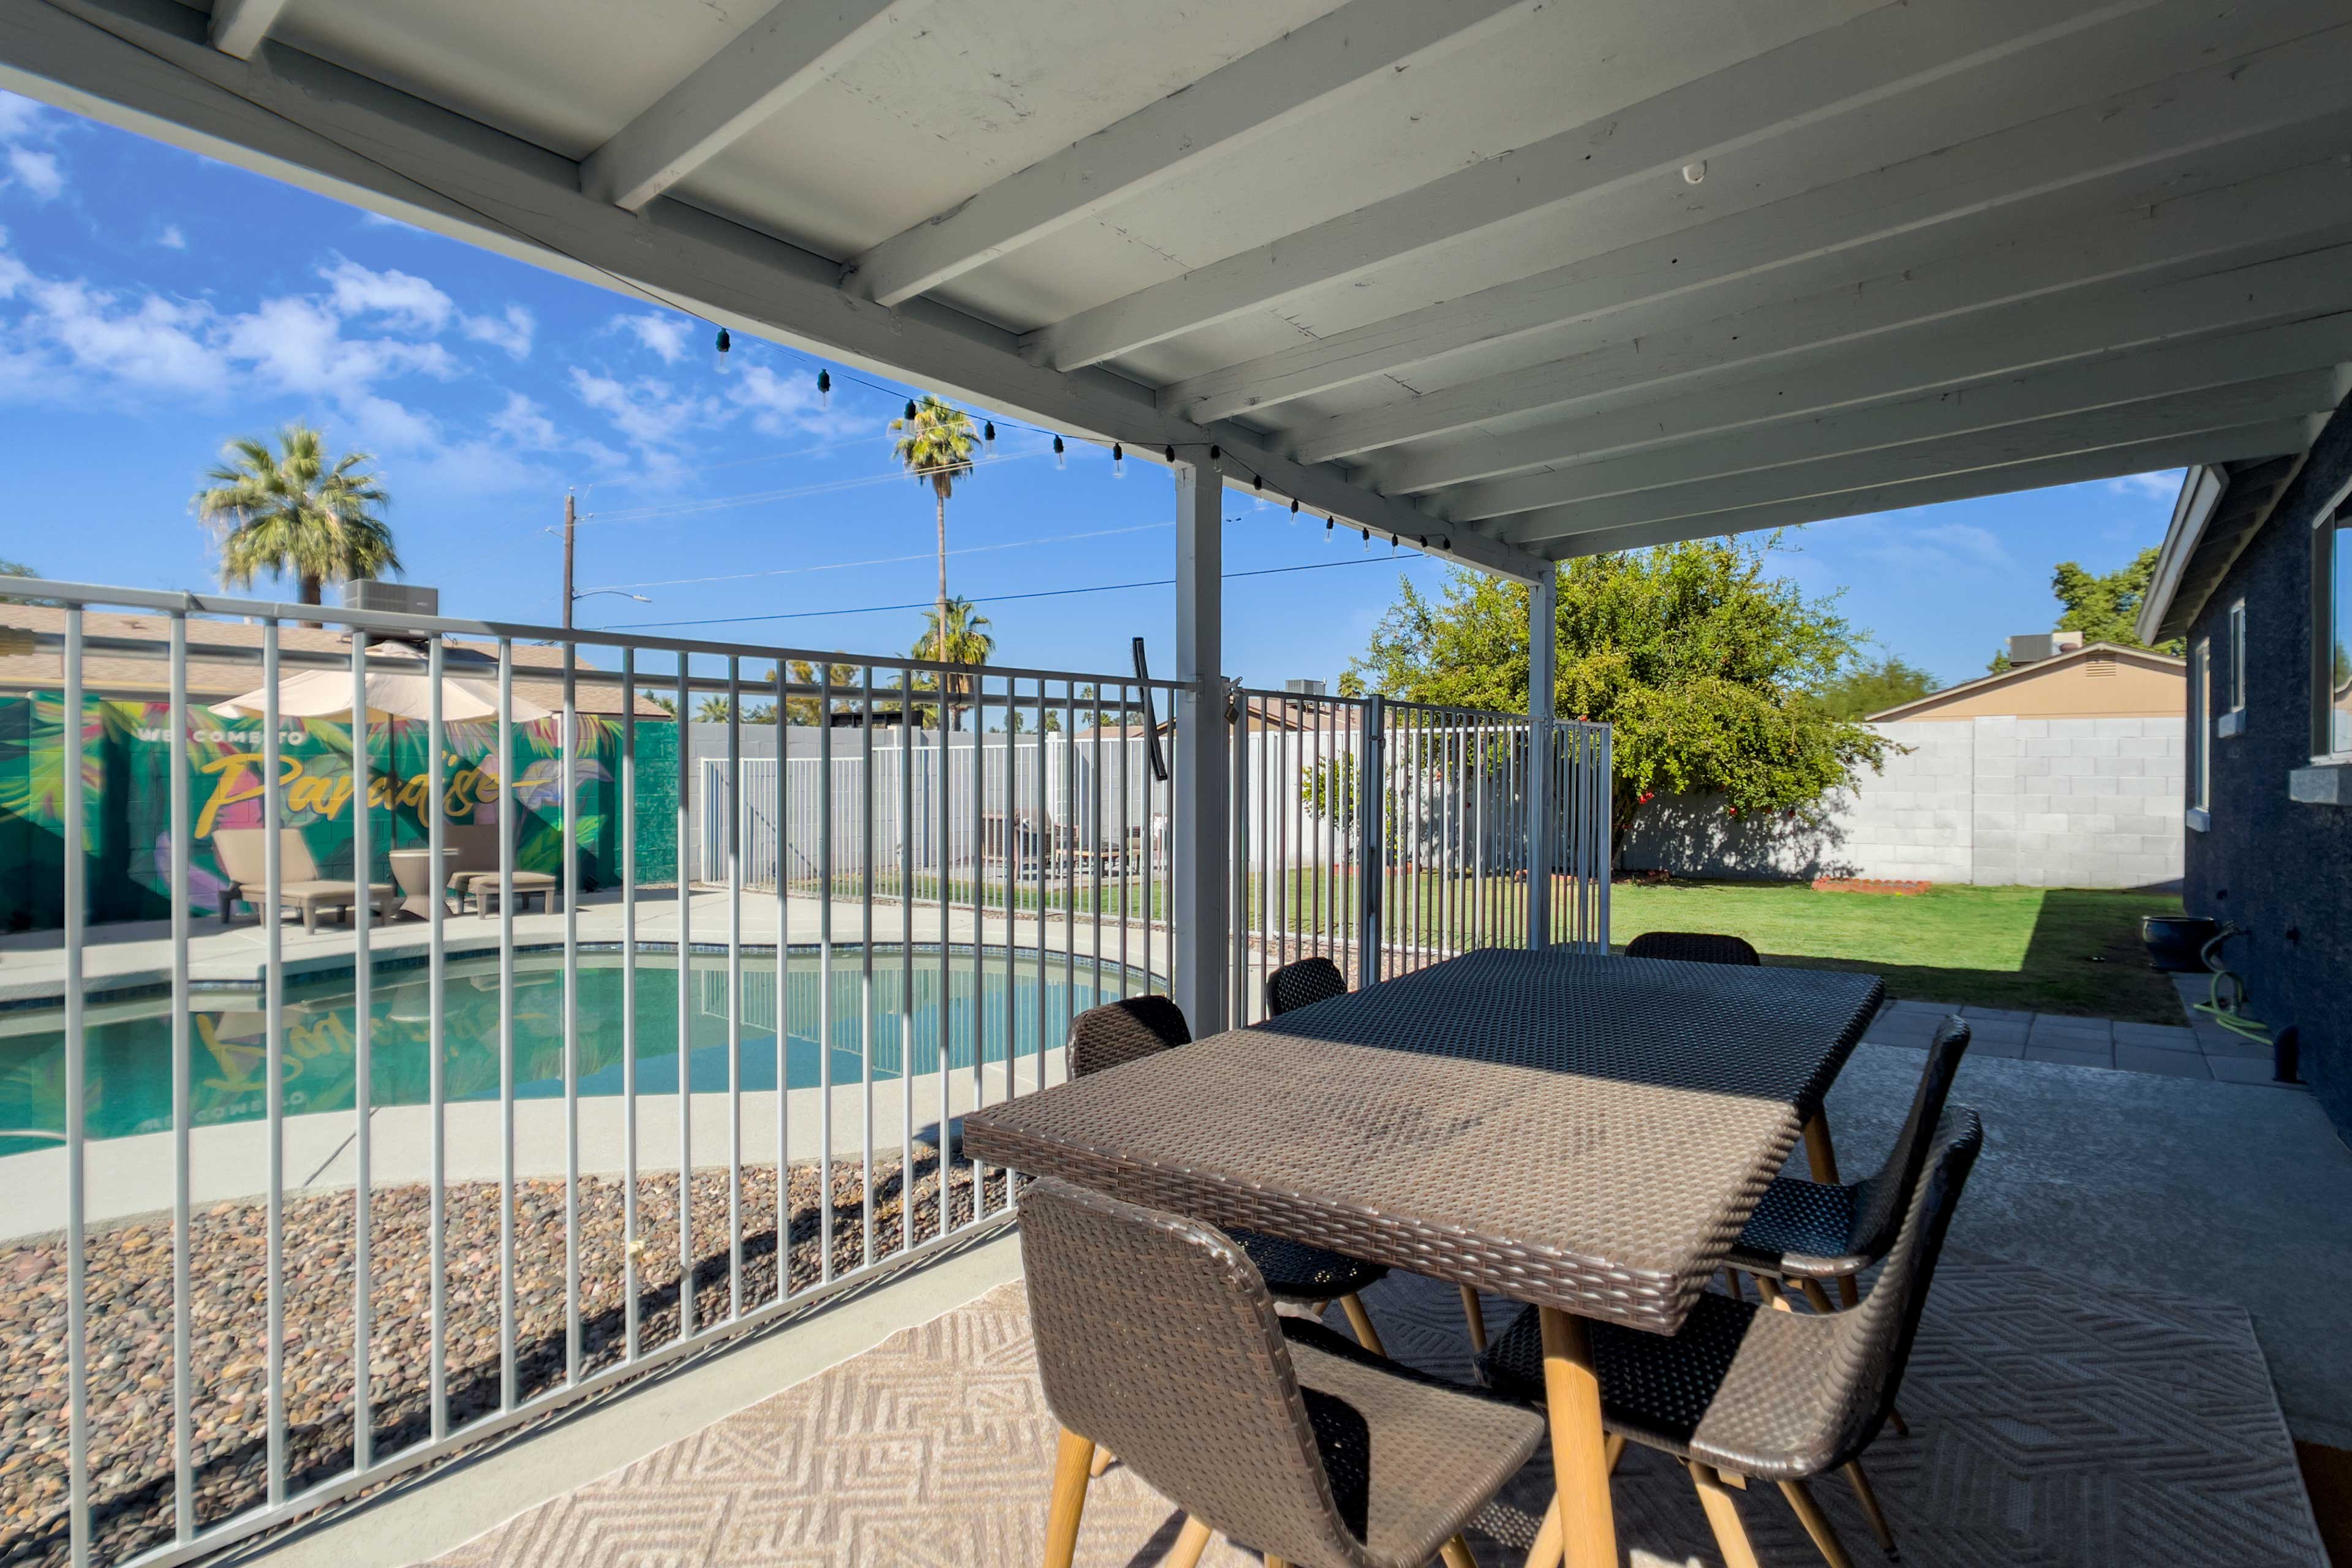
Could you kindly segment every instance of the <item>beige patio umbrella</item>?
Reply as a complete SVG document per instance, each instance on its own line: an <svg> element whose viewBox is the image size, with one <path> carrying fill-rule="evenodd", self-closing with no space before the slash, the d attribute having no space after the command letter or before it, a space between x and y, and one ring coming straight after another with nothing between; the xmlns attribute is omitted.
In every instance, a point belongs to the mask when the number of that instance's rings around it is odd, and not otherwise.
<svg viewBox="0 0 2352 1568"><path fill-rule="evenodd" d="M391 725L402 720L430 721L433 688L424 652L413 645L389 640L372 644L365 678L366 722ZM277 709L281 718L350 720L353 683L348 669L311 669L279 681ZM443 721L455 722L496 719L499 710L496 682L447 676L446 667L441 687ZM264 687L213 706L210 710L223 717L266 716L268 689ZM520 724L551 717L550 711L518 696L510 702L511 721ZM377 668L388 662L415 665L415 669ZM394 813L394 845L397 844L399 814ZM399 776L396 769L390 771L396 797ZM471 654L466 661L478 666L488 662Z"/></svg>
<svg viewBox="0 0 2352 1568"><path fill-rule="evenodd" d="M406 643L379 642L369 648L370 667L365 676L368 722L430 720L432 689L423 651ZM279 716L291 718L349 719L353 686L348 669L311 669L282 680L277 689ZM442 684L443 720L451 722L495 719L498 713L496 683L444 674ZM212 712L229 718L265 715L268 689L261 688L213 706ZM530 722L549 717L550 711L517 696L510 704L514 722ZM415 665L415 670L378 668L380 661Z"/></svg>

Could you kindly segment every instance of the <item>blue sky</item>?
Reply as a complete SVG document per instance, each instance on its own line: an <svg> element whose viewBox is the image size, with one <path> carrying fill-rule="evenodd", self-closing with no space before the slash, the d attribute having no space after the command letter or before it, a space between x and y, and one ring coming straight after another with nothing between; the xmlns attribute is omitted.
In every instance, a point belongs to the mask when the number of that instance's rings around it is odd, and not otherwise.
<svg viewBox="0 0 2352 1568"><path fill-rule="evenodd" d="M696 632L817 649L901 651L921 629L919 610L848 611L929 602L935 531L929 491L893 473L886 426L911 389L871 390L836 372L831 407L819 407L814 358L742 339L719 374L705 325L0 92L0 399L16 457L0 510L0 552L54 576L147 588L209 588L217 561L189 502L225 440L307 418L339 447L374 453L409 579L440 587L446 614L555 622L560 616L560 511L567 488L580 497L579 585L624 587L654 602L597 596L579 606L583 626L792 615ZM1844 611L1881 645L1949 681L1976 675L2004 636L2051 625L2050 567L2070 556L2103 571L2160 540L2178 476L2163 474L1819 524L1785 535L1778 566L1812 593L1843 592ZM1167 578L1172 559L1172 485L1164 468L1134 461L1115 479L1107 453L1075 442L1058 472L1042 435L1002 426L993 453L950 505L950 590L985 602L1003 663L1093 672L1124 668L1130 637L1147 637L1157 672L1172 668L1172 590L1160 586L1045 597L1010 596ZM1227 571L1349 563L1228 583L1226 668L1255 684L1339 674L1407 576L1433 590L1447 569L1228 498Z"/></svg>

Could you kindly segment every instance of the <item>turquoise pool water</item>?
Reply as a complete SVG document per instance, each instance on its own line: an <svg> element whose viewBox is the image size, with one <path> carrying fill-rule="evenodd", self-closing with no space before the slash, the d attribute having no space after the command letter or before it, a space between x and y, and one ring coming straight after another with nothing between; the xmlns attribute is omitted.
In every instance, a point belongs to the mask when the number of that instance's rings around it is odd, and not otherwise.
<svg viewBox="0 0 2352 1568"><path fill-rule="evenodd" d="M1034 956L1007 966L1002 953L982 957L977 976L969 949L950 952L944 987L938 951L874 953L871 985L873 1074L878 1081L938 1070L943 1009L950 1068L1005 1060L1008 1038L1026 1058L1041 1038L1059 1043L1069 1014L1123 993L1118 965L1078 959L1073 982L1051 955L1041 983ZM100 1140L169 1130L172 1123L170 1002L161 1000L93 1008L87 1025L87 1135ZM201 993L190 1011L194 1122L199 1126L257 1120L266 1115L266 1019L258 994ZM355 994L349 975L289 984L284 1000L286 1113L344 1110L354 1105ZM64 1130L64 1046L60 1014L0 1015L0 1156L56 1145ZM422 966L379 973L371 995L372 1100L377 1106L423 1104L428 1100L429 978ZM499 1093L498 961L492 956L449 963L443 1005L446 1091L449 1101L496 1100ZM520 959L515 991L515 1075L519 1099L562 1097L563 1001L562 967L549 955ZM623 1086L623 973L618 954L583 955L578 1002L583 1095L618 1096ZM641 955L636 963L636 1069L640 1093L671 1093L677 1088L678 996L675 958ZM692 957L690 1083L697 1093L728 1088L727 965L724 955ZM820 1084L820 971L815 954L792 953L785 969L787 1087ZM740 1079L746 1090L773 1089L776 1077L774 958L745 955ZM830 980L832 1074L836 1083L860 1081L865 1070L863 952L836 950Z"/></svg>

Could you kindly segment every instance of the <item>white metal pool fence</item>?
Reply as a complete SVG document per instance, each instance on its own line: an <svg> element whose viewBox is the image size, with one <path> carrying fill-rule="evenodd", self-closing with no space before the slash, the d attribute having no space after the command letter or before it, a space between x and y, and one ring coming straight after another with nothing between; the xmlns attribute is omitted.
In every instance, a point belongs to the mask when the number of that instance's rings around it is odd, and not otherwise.
<svg viewBox="0 0 2352 1568"><path fill-rule="evenodd" d="M999 668L28 581L10 591L62 608L33 649L58 657L53 743L63 903L59 1115L52 1149L5 1158L53 1163L57 1234L16 1244L37 1272L61 1263L65 1389L24 1444L31 1508L1 1523L0 1558L85 1565L181 1563L734 1335L1009 1217L1006 1175L964 1160L953 1133L964 1111L1056 1081L1070 1015L1093 996L1184 989L1183 954L1223 971L1226 1014L1194 1027L1256 1019L1271 967L1321 952L1365 984L1475 945L1607 942L1608 731L1406 703L1226 689L1228 833L1200 844L1181 795L1175 681ZM520 738L553 765L552 785L496 789L497 1037L448 1038L446 899L425 899L423 1021L374 1008L379 937L362 918L348 932L352 1068L349 1104L290 1110L287 940L280 919L200 940L258 945L264 1047L261 1144L245 1200L194 1202L195 1164L215 1190L236 1129L194 1125L193 736L210 724L189 694L189 625L245 617L258 630L245 651L205 646L205 663L247 658L262 697L257 792L265 863L256 905L276 912L289 882L279 832L327 806L287 798L278 692L297 669L344 671L362 712L371 673L417 671L371 643L423 646L426 781L410 833L440 867L451 771L473 765L445 713L445 637L495 646L495 756L513 760ZM92 1223L89 834L115 783L91 768L89 656L150 658L168 695L169 1058L171 1127L155 1140L153 1220ZM533 1083L517 1055L518 844L527 811L558 819L560 926L561 992L532 988L527 1006L561 1010L561 1068ZM619 885L583 900L583 694L594 691L614 725ZM650 895L640 874L641 808L656 763L675 771L675 842L700 848L709 889ZM562 711L531 726L515 718L516 646L534 640L564 647ZM1205 853L1231 868L1227 918L1202 932L1179 928L1175 870ZM707 695L727 700L726 755L697 766L688 729L639 712L644 697L683 715ZM429 1071L420 1105L377 1101L377 1038L423 1049ZM622 972L617 1041L583 1036L583 952ZM446 1064L466 1047L496 1050L497 1101L452 1100ZM366 802L390 746L381 717L347 757L346 801ZM743 713L756 700L787 718L785 760L745 758ZM368 868L404 795L352 815L352 866ZM814 954L815 981L778 984L774 943L749 940L746 918ZM307 620L352 629L347 656L285 647L280 628ZM342 1164L289 1170L289 1131L334 1132ZM93 635L88 611L111 607L163 618L162 636ZM813 1083L795 1080L794 1037L815 1040ZM696 1071L717 1048L723 1087ZM641 1025L644 996L671 1011Z"/></svg>

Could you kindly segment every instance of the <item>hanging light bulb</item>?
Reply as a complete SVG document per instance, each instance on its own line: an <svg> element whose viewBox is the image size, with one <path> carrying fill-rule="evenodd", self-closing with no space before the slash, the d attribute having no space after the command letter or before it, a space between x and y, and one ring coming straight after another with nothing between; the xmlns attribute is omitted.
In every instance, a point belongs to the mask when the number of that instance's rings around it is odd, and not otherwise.
<svg viewBox="0 0 2352 1568"><path fill-rule="evenodd" d="M1066 455L1063 438L1057 435L1053 437L1052 450L1055 458L1057 470L1066 470Z"/></svg>
<svg viewBox="0 0 2352 1568"><path fill-rule="evenodd" d="M1399 542L1397 536L1392 534L1391 537L1391 550L1392 555L1398 548Z"/></svg>
<svg viewBox="0 0 2352 1568"><path fill-rule="evenodd" d="M1124 461L1123 446L1115 443L1112 449L1114 478L1124 479Z"/></svg>
<svg viewBox="0 0 2352 1568"><path fill-rule="evenodd" d="M1171 445L1164 447L1164 458L1171 467L1175 461L1174 447Z"/></svg>
<svg viewBox="0 0 2352 1568"><path fill-rule="evenodd" d="M1290 500L1289 511L1295 519L1300 509L1299 501L1295 498Z"/></svg>
<svg viewBox="0 0 2352 1568"><path fill-rule="evenodd" d="M1362 545L1365 550L1369 551L1369 527L1361 528Z"/></svg>
<svg viewBox="0 0 2352 1568"><path fill-rule="evenodd" d="M1331 537L1334 524L1333 520L1327 518L1326 528L1327 542L1328 542ZM1297 509L1294 501L1294 511Z"/></svg>
<svg viewBox="0 0 2352 1568"><path fill-rule="evenodd" d="M903 417L908 422L911 423L918 418L918 409L915 401L910 398L905 405Z"/></svg>
<svg viewBox="0 0 2352 1568"><path fill-rule="evenodd" d="M816 380L816 386L819 397L821 410L829 410L832 383L827 370L820 369Z"/></svg>
<svg viewBox="0 0 2352 1568"><path fill-rule="evenodd" d="M1426 552L1428 546L1427 536L1417 536L1417 542L1420 549Z"/></svg>
<svg viewBox="0 0 2352 1568"><path fill-rule="evenodd" d="M1263 475L1255 475L1253 480L1253 487L1254 492L1262 494L1264 487Z"/></svg>
<svg viewBox="0 0 2352 1568"><path fill-rule="evenodd" d="M729 331L723 326L718 329L715 342L715 369L719 374L724 374L728 367L728 355L732 345Z"/></svg>
<svg viewBox="0 0 2352 1568"><path fill-rule="evenodd" d="M985 421L983 426L983 437L985 442L992 444L996 438L996 434L992 421Z"/></svg>

